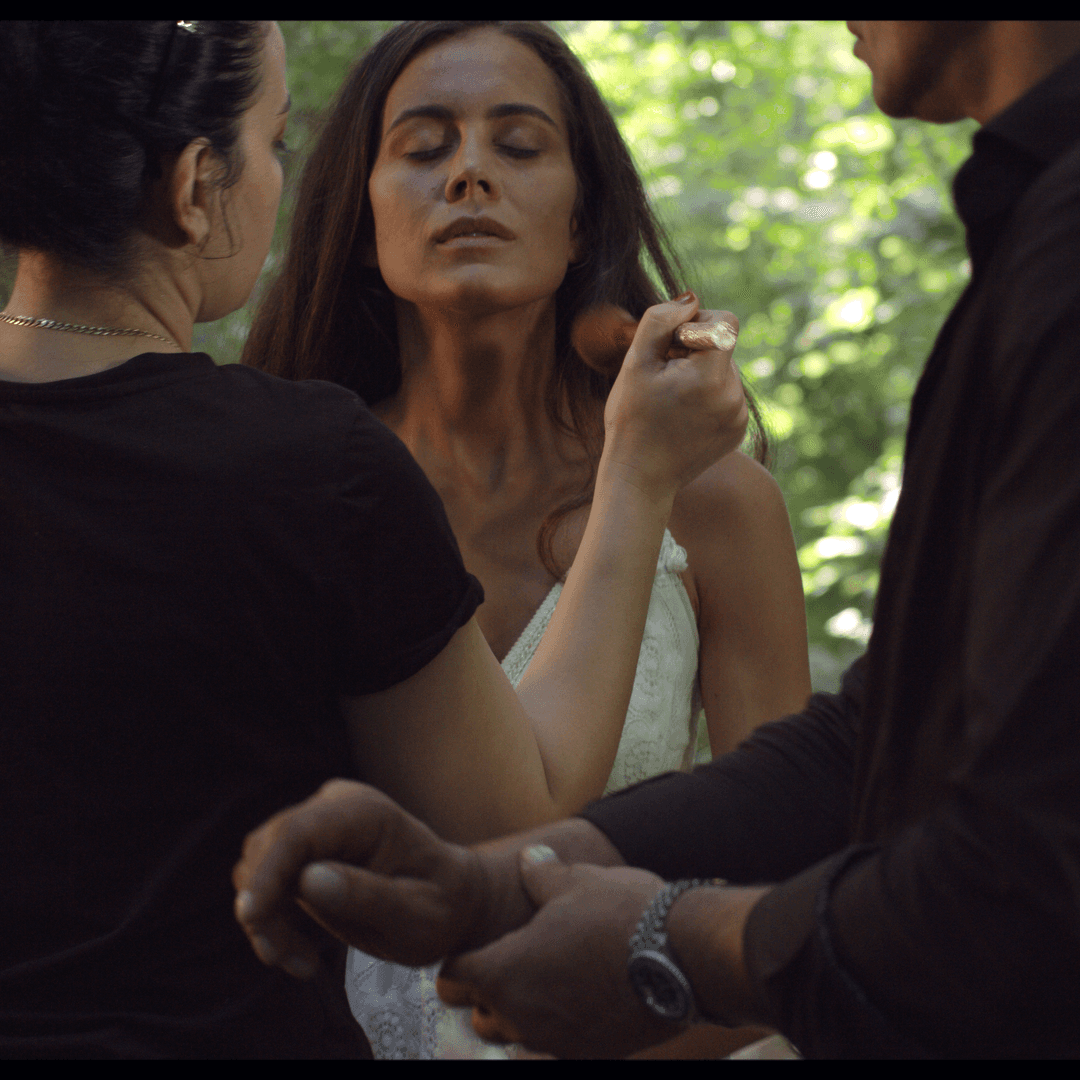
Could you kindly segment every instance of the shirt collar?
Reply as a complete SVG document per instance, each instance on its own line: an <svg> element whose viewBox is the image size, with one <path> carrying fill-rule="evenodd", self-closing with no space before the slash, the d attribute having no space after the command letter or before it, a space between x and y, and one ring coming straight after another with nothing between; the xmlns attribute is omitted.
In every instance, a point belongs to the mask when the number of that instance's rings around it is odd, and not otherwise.
<svg viewBox="0 0 1080 1080"><path fill-rule="evenodd" d="M975 133L972 154L954 177L953 190L957 212L966 228L968 247L976 273L991 252L1008 215L1043 169L1080 140L1080 53L1062 65Z"/></svg>
<svg viewBox="0 0 1080 1080"><path fill-rule="evenodd" d="M987 123L983 130L1005 140L1044 164L1049 164L1080 139L1080 53L1078 53Z"/></svg>

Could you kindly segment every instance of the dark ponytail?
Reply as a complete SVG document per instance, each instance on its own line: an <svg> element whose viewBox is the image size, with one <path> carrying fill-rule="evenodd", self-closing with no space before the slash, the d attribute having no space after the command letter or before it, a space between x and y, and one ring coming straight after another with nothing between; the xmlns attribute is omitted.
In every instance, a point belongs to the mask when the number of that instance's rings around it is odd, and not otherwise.
<svg viewBox="0 0 1080 1080"><path fill-rule="evenodd" d="M206 138L222 163L219 184L224 189L239 178L243 165L238 144L240 119L258 93L260 52L269 24L246 21L206 21L181 25L174 21L0 21L0 96L5 114L0 132L0 241L7 247L48 253L71 265L104 274L121 275L130 268L133 239L146 210L149 186L162 175L162 162L197 138Z"/></svg>

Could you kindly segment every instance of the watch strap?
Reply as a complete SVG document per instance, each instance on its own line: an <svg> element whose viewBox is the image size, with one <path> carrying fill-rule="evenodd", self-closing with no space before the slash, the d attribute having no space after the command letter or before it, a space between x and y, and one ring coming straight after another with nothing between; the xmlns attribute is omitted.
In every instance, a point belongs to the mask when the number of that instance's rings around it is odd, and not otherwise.
<svg viewBox="0 0 1080 1080"><path fill-rule="evenodd" d="M689 998L689 1010L688 1021L693 1022L699 1015L691 986L668 943L666 928L666 920L674 903L684 892L696 887L725 886L726 880L718 878L705 879L689 879L666 883L658 892L644 912L629 943L629 963L648 954L658 958ZM646 999L646 1005L657 1011L652 1002Z"/></svg>

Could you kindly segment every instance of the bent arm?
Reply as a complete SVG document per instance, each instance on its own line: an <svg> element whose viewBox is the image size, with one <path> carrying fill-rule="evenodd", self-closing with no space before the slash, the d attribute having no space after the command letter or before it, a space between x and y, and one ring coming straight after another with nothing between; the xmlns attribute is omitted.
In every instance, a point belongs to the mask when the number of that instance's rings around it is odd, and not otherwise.
<svg viewBox="0 0 1080 1080"><path fill-rule="evenodd" d="M800 1047L828 1055L845 1036L839 1028L845 1013L859 1016L859 1028L908 1051L907 1039L938 1056L1075 1057L1080 1051L1074 1004L1080 994L1080 943L1076 915L1080 901L1080 664L1080 470L1080 387L1076 379L1080 309L1075 283L1060 316L1041 329L1038 317L1061 299L1060 282L1077 280L1073 266L1080 221L1070 186L1071 220L1046 210L1055 244L1045 243L1046 231L1032 229L1026 261L1009 267L997 316L994 354L978 357L979 378L987 384L994 410L984 414L986 453L970 540L953 731L960 732L939 797L926 813L838 867L820 869L799 886L807 897L806 931L780 955L760 946L769 993ZM748 940L764 943L792 918L792 898L777 894L751 920ZM809 977L821 991L810 1004L801 989Z"/></svg>
<svg viewBox="0 0 1080 1080"><path fill-rule="evenodd" d="M647 312L607 405L608 430L588 526L550 626L515 694L474 622L463 627L443 651L409 679L385 690L346 702L362 779L385 791L442 835L463 842L483 839L569 816L601 794L614 760L632 688L658 555L675 493L682 484L739 443L747 416L741 385L728 353L706 352L668 362L665 358L673 329L694 311L685 304L668 304Z"/></svg>
<svg viewBox="0 0 1080 1080"><path fill-rule="evenodd" d="M689 774L673 773L644 782L589 806L581 817L554 822L465 849L440 840L376 789L347 781L332 781L301 805L284 810L249 836L234 874L238 916L263 960L293 969L290 958L302 958L301 967L316 962L293 898L299 895L308 911L345 941L404 963L430 963L450 953L480 947L527 922L534 912L518 871L520 850L535 843L548 844L565 863L644 866L667 878L725 876L734 881L756 882L786 878L839 847L845 840L859 680L857 666L846 676L844 697L816 695L807 714L765 726L737 751ZM305 868L330 861L348 884L327 894L302 877ZM470 623L444 652L455 650L477 628ZM450 783L442 801L457 795ZM485 795L473 792L469 805Z"/></svg>
<svg viewBox="0 0 1080 1080"><path fill-rule="evenodd" d="M344 702L361 779L381 789L443 837L463 843L480 841L569 816L601 793L613 762L632 687L654 571L670 505L602 472L597 485L597 503L545 641L515 693L474 619L461 628L437 656L412 677L384 691Z"/></svg>

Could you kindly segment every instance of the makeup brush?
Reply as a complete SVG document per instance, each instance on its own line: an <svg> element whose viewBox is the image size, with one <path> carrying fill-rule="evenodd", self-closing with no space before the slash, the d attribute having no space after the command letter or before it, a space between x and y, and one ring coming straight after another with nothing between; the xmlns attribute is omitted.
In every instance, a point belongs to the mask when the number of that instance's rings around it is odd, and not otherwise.
<svg viewBox="0 0 1080 1080"><path fill-rule="evenodd" d="M576 318L571 329L571 343L587 365L602 374L614 376L619 370L636 332L639 321L623 309L611 304L601 303L589 307ZM691 351L719 349L730 351L735 347L737 333L728 323L721 321L707 322L688 322L680 325L675 331L673 345L668 354L669 359L676 359Z"/></svg>

